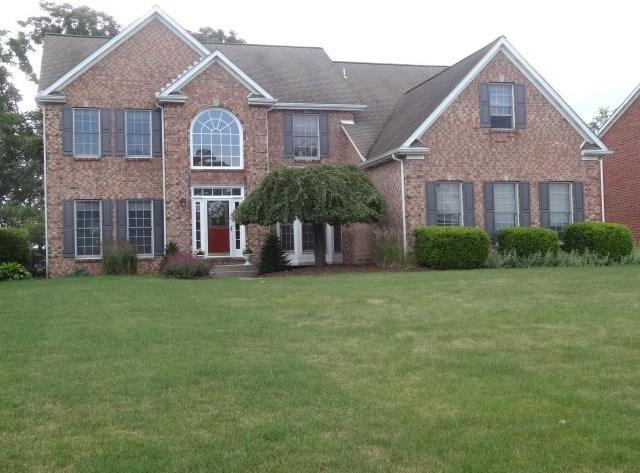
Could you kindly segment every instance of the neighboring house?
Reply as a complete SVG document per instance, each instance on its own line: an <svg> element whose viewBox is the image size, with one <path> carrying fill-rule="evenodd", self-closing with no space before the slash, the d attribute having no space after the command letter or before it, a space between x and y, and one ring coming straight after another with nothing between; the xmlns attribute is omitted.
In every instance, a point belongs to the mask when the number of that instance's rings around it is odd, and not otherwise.
<svg viewBox="0 0 640 473"><path fill-rule="evenodd" d="M604 162L604 177L605 215L607 221L622 223L630 227L636 243L640 244L640 102L640 84L633 91L623 102L598 132L599 136L612 150L612 154Z"/></svg>
<svg viewBox="0 0 640 473"><path fill-rule="evenodd" d="M601 159L609 150L502 36L451 67L333 62L321 48L200 43L157 7L112 39L49 34L45 37L38 100L44 111L48 261L50 274L64 274L81 265L95 272L105 244L113 240L134 241L144 270L156 269L167 241L175 241L183 251L199 249L222 262L241 255L247 246L257 251L268 229L255 226L242 227L233 223L233 210L269 171L277 166L354 163L365 170L388 201L389 219L380 226L354 225L327 228L327 262L363 263L371 259L374 230L381 226L399 238L410 252L412 229L417 225L476 225L494 234L501 227L516 225L542 225L559 230L571 221L602 219ZM313 262L312 227L300 222L283 222L275 227L294 264Z"/></svg>

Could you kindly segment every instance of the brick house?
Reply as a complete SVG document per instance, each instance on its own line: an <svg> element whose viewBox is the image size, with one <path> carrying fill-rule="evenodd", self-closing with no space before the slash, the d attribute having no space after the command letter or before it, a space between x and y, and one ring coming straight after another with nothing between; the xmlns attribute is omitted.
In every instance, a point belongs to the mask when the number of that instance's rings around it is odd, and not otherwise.
<svg viewBox="0 0 640 473"><path fill-rule="evenodd" d="M240 257L247 246L257 251L267 228L235 225L232 211L269 171L278 166L352 163L366 171L387 200L390 210L388 220L380 225L402 241L406 252L410 251L412 229L419 224L480 226L493 234L499 228L515 225L541 225L558 229L572 221L602 219L601 159L609 150L503 36L450 67L342 62L332 61L322 48L200 43L157 7L111 38L49 35L45 37L38 97L44 113L46 219L49 274L64 274L79 266L97 272L103 246L114 239L134 242L144 271L156 269L167 242L176 242L181 250L199 250L220 261ZM344 228L327 226L327 262L370 262L375 226L347 224ZM298 221L276 225L281 241L295 265L314 261L311 226Z"/></svg>
<svg viewBox="0 0 640 473"><path fill-rule="evenodd" d="M612 154L603 162L604 178L605 212L607 221L622 223L630 227L636 243L640 243L640 193L638 189L640 182L640 109L640 84L632 92L622 103L598 132L599 136L611 150Z"/></svg>

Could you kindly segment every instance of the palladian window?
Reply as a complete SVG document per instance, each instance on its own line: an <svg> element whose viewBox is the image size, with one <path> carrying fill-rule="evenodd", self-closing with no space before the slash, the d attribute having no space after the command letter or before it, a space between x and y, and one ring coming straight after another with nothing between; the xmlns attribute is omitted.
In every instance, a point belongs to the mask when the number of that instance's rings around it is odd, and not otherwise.
<svg viewBox="0 0 640 473"><path fill-rule="evenodd" d="M242 129L239 120L231 113L223 109L213 108L201 112L193 121L191 132L191 156L193 168L234 168L239 169L243 167Z"/></svg>

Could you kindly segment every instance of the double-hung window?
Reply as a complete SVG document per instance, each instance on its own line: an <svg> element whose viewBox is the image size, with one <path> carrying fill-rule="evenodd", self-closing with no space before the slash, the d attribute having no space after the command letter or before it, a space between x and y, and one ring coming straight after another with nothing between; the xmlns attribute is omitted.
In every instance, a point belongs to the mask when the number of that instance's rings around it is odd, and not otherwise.
<svg viewBox="0 0 640 473"><path fill-rule="evenodd" d="M280 242L282 250L288 252L293 252L295 248L294 247L294 224L292 223L279 224L280 230Z"/></svg>
<svg viewBox="0 0 640 473"><path fill-rule="evenodd" d="M437 225L446 226L459 226L463 224L462 211L463 213L462 192L462 183L458 182L437 182L436 187Z"/></svg>
<svg viewBox="0 0 640 473"><path fill-rule="evenodd" d="M495 230L497 231L503 228L519 226L519 218L518 187L517 183L501 183L497 182L493 184L494 212L494 216Z"/></svg>
<svg viewBox="0 0 640 473"><path fill-rule="evenodd" d="M101 256L101 246L102 239L101 228L101 205L99 200L77 200L74 204L75 242L75 254L77 258L95 258Z"/></svg>
<svg viewBox="0 0 640 473"><path fill-rule="evenodd" d="M125 114L126 118L126 154L130 157L151 157L151 111L147 110L126 110Z"/></svg>
<svg viewBox="0 0 640 473"><path fill-rule="evenodd" d="M149 255L153 254L153 229L152 202L148 200L131 200L127 202L127 237L128 241L135 246L136 254L141 255Z"/></svg>
<svg viewBox="0 0 640 473"><path fill-rule="evenodd" d="M100 155L100 137L99 110L95 108L73 108L73 155L84 157L96 157Z"/></svg>
<svg viewBox="0 0 640 473"><path fill-rule="evenodd" d="M302 251L314 251L314 239L313 224L309 223L302 223Z"/></svg>
<svg viewBox="0 0 640 473"><path fill-rule="evenodd" d="M513 84L501 83L488 83L489 99L489 111L491 124L491 128L504 129L512 129L514 126L514 108L513 104L514 100L514 95Z"/></svg>
<svg viewBox="0 0 640 473"><path fill-rule="evenodd" d="M554 182L548 184L549 200L549 224L551 229L560 232L564 230L567 225L571 223L573 219L572 204L572 190L571 183Z"/></svg>
<svg viewBox="0 0 640 473"><path fill-rule="evenodd" d="M294 113L292 118L293 140L293 145L294 157L299 158L319 158L319 114L314 114Z"/></svg>

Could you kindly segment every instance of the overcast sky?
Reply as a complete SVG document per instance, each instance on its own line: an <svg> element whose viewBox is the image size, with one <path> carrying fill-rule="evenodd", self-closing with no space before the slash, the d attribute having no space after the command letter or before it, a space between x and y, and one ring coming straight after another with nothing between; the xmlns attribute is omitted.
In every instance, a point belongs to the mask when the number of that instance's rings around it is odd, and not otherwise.
<svg viewBox="0 0 640 473"><path fill-rule="evenodd" d="M194 29L204 26L234 30L249 43L322 46L334 60L450 65L501 35L505 35L521 53L585 120L589 121L599 106L616 107L640 81L640 61L637 54L640 35L637 23L640 6L628 1L583 1L539 0L528 2L441 1L437 2L400 0L390 1L322 0L316 3L297 0L278 1L250 0L223 1L201 0L192 1L162 0L157 3L186 29ZM154 3L136 0L85 1L66 0L75 5L84 4L111 14L124 26L148 10ZM4 0L0 29L16 30L16 21L38 13L38 0ZM16 80L25 98L23 108L34 108L35 87L16 74Z"/></svg>

